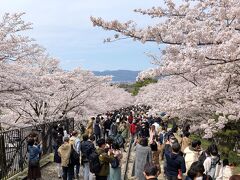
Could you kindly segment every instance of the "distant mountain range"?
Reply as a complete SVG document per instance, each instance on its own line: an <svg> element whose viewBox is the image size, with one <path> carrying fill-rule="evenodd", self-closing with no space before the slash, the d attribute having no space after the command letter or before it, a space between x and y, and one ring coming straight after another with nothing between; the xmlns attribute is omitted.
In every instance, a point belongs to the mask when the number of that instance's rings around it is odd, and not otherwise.
<svg viewBox="0 0 240 180"><path fill-rule="evenodd" d="M113 76L113 80L111 81L115 82L126 83L131 83L136 81L136 76L137 78L138 74L140 71L123 70L113 70L111 71L108 70L104 71L93 71L93 73L97 76L107 76L105 75Z"/></svg>

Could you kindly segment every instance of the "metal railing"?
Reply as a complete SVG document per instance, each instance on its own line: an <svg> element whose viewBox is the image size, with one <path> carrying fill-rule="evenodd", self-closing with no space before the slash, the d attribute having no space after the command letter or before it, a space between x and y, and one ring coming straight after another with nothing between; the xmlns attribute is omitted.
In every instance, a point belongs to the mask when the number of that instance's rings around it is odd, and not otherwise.
<svg viewBox="0 0 240 180"><path fill-rule="evenodd" d="M49 154L53 151L53 131L56 126L60 126L69 132L74 130L74 119L72 118L70 119L66 119L59 121L57 121L41 124L34 126L25 127L11 130L7 131L0 132L0 180L4 180L9 178L22 171L26 168L28 163L27 150L27 142L29 135L33 132L37 134L39 139L42 143L42 148L43 156Z"/></svg>

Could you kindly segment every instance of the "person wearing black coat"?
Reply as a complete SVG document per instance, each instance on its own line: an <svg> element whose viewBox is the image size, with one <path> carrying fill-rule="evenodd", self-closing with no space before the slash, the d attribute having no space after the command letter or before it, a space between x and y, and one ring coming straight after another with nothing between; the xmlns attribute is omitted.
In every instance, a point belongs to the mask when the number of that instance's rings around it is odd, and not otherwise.
<svg viewBox="0 0 240 180"><path fill-rule="evenodd" d="M91 175L90 171L89 158L90 154L95 151L95 147L92 141L90 141L88 136L89 135L85 134L83 136L83 141L81 143L81 155L82 153L81 164L83 165L83 169L84 175L83 173L84 179L85 180L89 180Z"/></svg>
<svg viewBox="0 0 240 180"><path fill-rule="evenodd" d="M96 123L94 125L94 132L96 139L97 140L101 138L101 131L100 124L98 120L96 120Z"/></svg>
<svg viewBox="0 0 240 180"><path fill-rule="evenodd" d="M59 126L54 128L53 129L52 134L53 138L53 142L54 158L54 162L56 163L57 167L57 169L58 177L61 178L63 174L62 172L61 159L61 158L58 153L58 149L63 143L63 128Z"/></svg>
<svg viewBox="0 0 240 180"><path fill-rule="evenodd" d="M109 118L109 117L104 121L103 125L104 129L104 138L109 136L109 133L112 122L111 121Z"/></svg>
<svg viewBox="0 0 240 180"><path fill-rule="evenodd" d="M167 180L177 180L177 179L179 172L184 173L186 172L186 167L184 158L179 154L181 147L179 143L176 142L172 144L171 149L173 150L169 151L169 149L165 150L166 166L165 173L167 177Z"/></svg>
<svg viewBox="0 0 240 180"><path fill-rule="evenodd" d="M143 138L148 138L150 136L149 131L149 129L145 126L147 125L143 124L142 125L140 129L139 136Z"/></svg>

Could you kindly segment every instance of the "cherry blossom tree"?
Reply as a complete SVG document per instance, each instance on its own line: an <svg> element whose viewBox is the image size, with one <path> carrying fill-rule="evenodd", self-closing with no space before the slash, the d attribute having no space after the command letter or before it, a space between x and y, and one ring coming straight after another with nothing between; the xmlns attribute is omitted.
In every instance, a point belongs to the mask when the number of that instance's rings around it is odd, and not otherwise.
<svg viewBox="0 0 240 180"><path fill-rule="evenodd" d="M109 42L121 39L129 38L143 42L152 42L166 45L161 57L154 55L149 55L158 68L140 73L139 78L153 76L161 76L166 77L159 80L159 83L145 88L139 96L141 103L147 103L159 109L167 110L179 117L186 118L191 118L196 125L203 124L203 128L208 136L217 130L224 127L225 123L230 120L238 120L240 116L239 113L239 99L240 45L240 2L237 0L206 0L202 1L198 0L191 0L183 1L178 5L171 0L165 0L165 7L154 7L150 9L136 9L135 12L160 20L158 24L148 26L145 28L138 28L136 23L132 21L121 23L117 20L111 21L105 21L101 18L90 17L94 26L99 26L106 30L112 30L118 32L113 38L109 38L105 41ZM213 118L216 114L220 114L219 118L215 119ZM160 99L156 98L161 94Z"/></svg>
<svg viewBox="0 0 240 180"><path fill-rule="evenodd" d="M22 35L22 32L31 28L31 24L23 21L21 17L24 13L19 14L5 14L0 24L0 39L1 37L0 49L0 122L8 125L8 127L23 126L27 124L35 124L57 120L67 117L74 117L76 121L80 120L84 117L101 113L126 106L133 102L130 95L125 91L110 84L112 78L107 76L97 77L91 72L77 68L72 71L64 71L59 66L59 60L49 56L46 50L37 44L34 44L34 40Z"/></svg>

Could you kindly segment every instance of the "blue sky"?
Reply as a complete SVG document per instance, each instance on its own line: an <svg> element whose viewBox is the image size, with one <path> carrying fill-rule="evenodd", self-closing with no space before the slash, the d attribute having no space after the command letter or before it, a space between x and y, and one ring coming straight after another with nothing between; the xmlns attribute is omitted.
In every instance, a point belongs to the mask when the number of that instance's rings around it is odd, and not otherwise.
<svg viewBox="0 0 240 180"><path fill-rule="evenodd" d="M118 19L122 21L135 20L142 26L154 23L149 17L142 16L133 12L133 9L138 8L149 8L155 5L161 5L162 0L84 0L86 1L80 0L0 0L0 13L1 17L5 12L27 12L23 19L33 23L33 30L28 31L27 34L31 37L35 39L38 43L46 48L50 55L59 58L62 69L70 70L81 65L84 69L95 70L113 70L118 69L141 70L153 67L150 63L150 59L146 56L145 52L159 53L159 45L151 43L143 44L129 40L125 40L109 43L103 43L104 39L113 35L113 32L105 31L100 28L93 27L89 16L101 17L108 20Z"/></svg>

